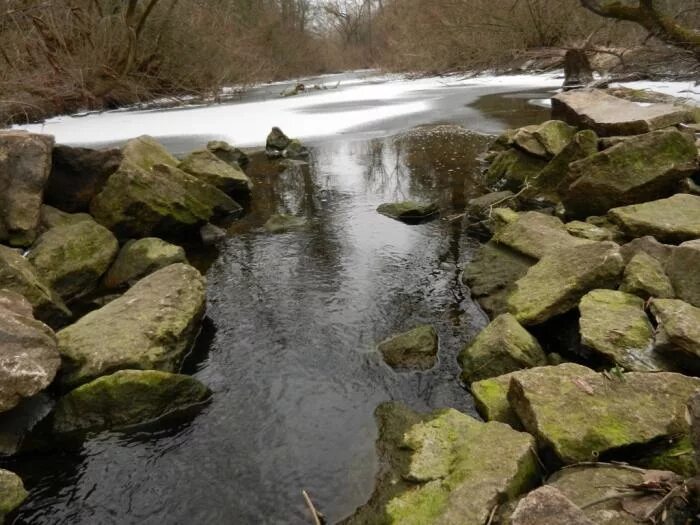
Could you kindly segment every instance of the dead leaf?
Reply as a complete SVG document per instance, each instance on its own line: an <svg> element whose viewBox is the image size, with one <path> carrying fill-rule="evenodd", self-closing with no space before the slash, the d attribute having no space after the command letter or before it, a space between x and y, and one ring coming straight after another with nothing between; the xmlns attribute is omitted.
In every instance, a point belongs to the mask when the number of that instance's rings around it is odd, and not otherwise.
<svg viewBox="0 0 700 525"><path fill-rule="evenodd" d="M594 395L594 388L587 382L582 378L572 378L572 382L580 389L589 395Z"/></svg>

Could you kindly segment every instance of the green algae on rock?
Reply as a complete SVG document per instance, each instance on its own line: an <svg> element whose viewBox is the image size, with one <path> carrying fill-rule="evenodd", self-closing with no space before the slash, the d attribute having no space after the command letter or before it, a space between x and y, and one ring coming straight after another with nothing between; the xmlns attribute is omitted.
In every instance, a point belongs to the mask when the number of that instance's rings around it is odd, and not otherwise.
<svg viewBox="0 0 700 525"><path fill-rule="evenodd" d="M108 229L91 220L84 219L63 224L50 229L41 235L29 251L28 258L39 274L65 301L69 302L89 294L97 288L99 281L109 268L119 249L118 241Z"/></svg>
<svg viewBox="0 0 700 525"><path fill-rule="evenodd" d="M398 404L388 403L381 406L376 410L380 433L377 445L383 465L376 489L369 502L343 523L347 525L362 524L369 525L390 524L413 525L485 523L496 504L513 499L535 485L538 479L538 466L532 449L534 444L533 437L497 422L483 423L452 408L421 416Z"/></svg>
<svg viewBox="0 0 700 525"><path fill-rule="evenodd" d="M551 120L538 125L528 126L518 129L512 138L512 144L526 152L539 157L550 159L561 153L564 148L570 143L577 131L574 127L570 126L564 122L557 120Z"/></svg>
<svg viewBox="0 0 700 525"><path fill-rule="evenodd" d="M670 258L666 266L666 270L675 290L677 297L697 307L700 307L700 279L697 272L700 267L700 239L682 243L678 248L674 249ZM664 296L659 295L655 297L663 298ZM664 297L673 297L673 295L668 295Z"/></svg>
<svg viewBox="0 0 700 525"><path fill-rule="evenodd" d="M587 222L579 221L572 221L565 224L565 228L569 234L580 238L598 242L605 241L610 241L614 240L614 234L609 230Z"/></svg>
<svg viewBox="0 0 700 525"><path fill-rule="evenodd" d="M173 167L177 167L178 161L174 156L170 154L166 148L154 139L147 135L143 135L127 142L122 149L123 159L149 172L155 165L165 165Z"/></svg>
<svg viewBox="0 0 700 525"><path fill-rule="evenodd" d="M485 174L485 184L491 188L501 190L503 189L516 191L520 189L524 183L538 174L548 164L545 160L511 148L498 154Z"/></svg>
<svg viewBox="0 0 700 525"><path fill-rule="evenodd" d="M381 214L394 219L405 222L420 221L427 220L436 217L439 213L439 206L435 203L420 203L413 201L402 201L404 202L388 203L380 205L376 210Z"/></svg>
<svg viewBox="0 0 700 525"><path fill-rule="evenodd" d="M495 319L476 337L474 341L463 349L458 358L462 369L462 379L468 384L477 381L498 376L518 370L540 366L548 364L546 355L535 338L523 328L511 314L502 314Z"/></svg>
<svg viewBox="0 0 700 525"><path fill-rule="evenodd" d="M183 248L157 238L145 238L129 241L123 246L104 279L105 288L113 289L128 285L131 286L144 277L171 264L188 262Z"/></svg>
<svg viewBox="0 0 700 525"><path fill-rule="evenodd" d="M623 270L624 264L617 244L610 242L591 243L567 248L546 255L525 274L515 285L515 289L508 299L508 308L521 324L528 325L540 324L558 315L563 314L576 307L579 301L586 293L595 288L616 288Z"/></svg>
<svg viewBox="0 0 700 525"><path fill-rule="evenodd" d="M540 447L553 453L565 464L595 460L602 455L613 455L623 448L632 446L641 447L689 431L685 416L685 404L692 393L700 387L700 379L669 372L649 373L630 372L619 378L611 378L579 365L569 363L553 367L542 367L524 371L511 379L508 399L526 430L535 436Z"/></svg>
<svg viewBox="0 0 700 525"><path fill-rule="evenodd" d="M92 312L58 333L59 349L64 363L60 379L63 385L76 386L121 369L154 369L171 372L176 370L184 354L190 347L198 331L205 306L205 280L198 271L190 266L178 263L159 270L139 281L121 297Z"/></svg>
<svg viewBox="0 0 700 525"><path fill-rule="evenodd" d="M60 433L80 431L94 431L106 429L115 429L149 422L203 402L209 398L212 392L200 382L189 376L152 370L121 370L113 374L96 379L73 390L60 399L53 415L53 431Z"/></svg>
<svg viewBox="0 0 700 525"><path fill-rule="evenodd" d="M378 344L378 348L387 364L396 369L410 369L425 370L433 367L437 359L438 345L438 336L434 328L430 325L423 325L406 332L387 339Z"/></svg>
<svg viewBox="0 0 700 525"><path fill-rule="evenodd" d="M28 492L25 489L22 480L15 474L6 470L0 469L0 523L4 523L4 518L20 506L28 496Z"/></svg>
<svg viewBox="0 0 700 525"><path fill-rule="evenodd" d="M675 294L672 284L661 263L646 252L641 251L634 256L626 266L620 290L647 299L651 297L662 298L673 298Z"/></svg>
<svg viewBox="0 0 700 525"><path fill-rule="evenodd" d="M275 214L269 218L263 226L264 229L270 233L284 233L290 231L302 229L308 225L306 218L283 214Z"/></svg>
<svg viewBox="0 0 700 525"><path fill-rule="evenodd" d="M510 518L512 525L597 525L588 518L582 509L577 506L556 488L550 485L546 485L531 492L520 500Z"/></svg>
<svg viewBox="0 0 700 525"><path fill-rule="evenodd" d="M511 378L521 371L519 371L471 383L469 387L474 399L476 408L482 418L487 421L498 421L507 424L517 430L522 430L522 425L515 412L511 407L507 397Z"/></svg>

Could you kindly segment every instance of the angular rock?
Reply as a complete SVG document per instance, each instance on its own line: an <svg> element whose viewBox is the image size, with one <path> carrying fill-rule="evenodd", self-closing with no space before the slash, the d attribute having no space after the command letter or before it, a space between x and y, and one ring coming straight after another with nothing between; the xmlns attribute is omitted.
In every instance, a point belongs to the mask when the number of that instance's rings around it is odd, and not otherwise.
<svg viewBox="0 0 700 525"><path fill-rule="evenodd" d="M502 191L500 192L494 192L469 200L467 206L466 211L468 216L473 219L480 220L486 219L491 211L496 207L514 206L516 205L513 192L509 191Z"/></svg>
<svg viewBox="0 0 700 525"><path fill-rule="evenodd" d="M576 128L570 126L564 122L556 120L552 120L539 125L525 127L518 130L513 137L512 141L515 146L532 155L545 158L550 159L561 153L562 151L571 141L576 133Z"/></svg>
<svg viewBox="0 0 700 525"><path fill-rule="evenodd" d="M673 194L678 183L697 169L697 150L692 140L677 130L662 130L639 136L571 164L569 168L569 176L560 192L565 207L568 213L581 217L604 214L612 208L644 202Z"/></svg>
<svg viewBox="0 0 700 525"><path fill-rule="evenodd" d="M36 269L31 263L16 250L0 245L0 287L14 292L26 298L33 307L36 318L51 324L58 324L70 317L71 313L56 292L45 282L40 278Z"/></svg>
<svg viewBox="0 0 700 525"><path fill-rule="evenodd" d="M581 343L607 360L630 371L658 371L664 369L663 363L654 351L654 331L644 309L644 301L636 296L613 290L594 290L583 297L579 306L581 314L580 323Z"/></svg>
<svg viewBox="0 0 700 525"><path fill-rule="evenodd" d="M668 104L640 104L609 95L603 91L595 89L580 89L560 93L552 98L552 112L553 118L562 120L576 127L591 129L603 137L633 135L637 135L676 125L680 123L693 121L692 115L687 111Z"/></svg>
<svg viewBox="0 0 700 525"><path fill-rule="evenodd" d="M563 314L574 308L586 293L595 288L616 288L624 268L624 264L617 245L610 242L600 242L571 247L546 255L525 274L515 285L515 289L508 299L508 307L521 324L528 325L540 324L558 315Z"/></svg>
<svg viewBox="0 0 700 525"><path fill-rule="evenodd" d="M123 246L104 279L104 286L109 289L115 289L125 286L131 286L144 277L160 269L175 263L188 263L184 248L169 243L157 238L144 238L142 239L129 241Z"/></svg>
<svg viewBox="0 0 700 525"><path fill-rule="evenodd" d="M554 253L566 248L592 243L591 241L570 235L562 221L555 217L538 212L525 212L518 214L518 219L503 227L498 229L493 238L495 242L505 245L523 254L539 260L548 253Z"/></svg>
<svg viewBox="0 0 700 525"><path fill-rule="evenodd" d="M420 221L432 218L439 214L439 208L437 204L433 203L419 203L412 201L403 201L405 202L387 203L378 206L377 211L381 214L394 219L405 222Z"/></svg>
<svg viewBox="0 0 700 525"><path fill-rule="evenodd" d="M438 344L438 336L434 328L430 325L424 325L387 339L378 344L378 348L387 364L396 369L412 369L425 370L433 367L437 360Z"/></svg>
<svg viewBox="0 0 700 525"><path fill-rule="evenodd" d="M172 372L176 371L183 355L190 347L199 330L199 324L204 313L205 303L205 280L195 268L182 264L173 264L142 279L121 297L92 312L58 333L60 351L63 361L61 381L64 385L75 386L121 369L158 370Z"/></svg>
<svg viewBox="0 0 700 525"><path fill-rule="evenodd" d="M507 299L514 289L517 281L526 274L529 268L535 264L536 260L493 242L490 242L479 248L473 261L465 265L462 280L469 287L472 296L491 317L498 315L507 311Z"/></svg>
<svg viewBox="0 0 700 525"><path fill-rule="evenodd" d="M98 150L58 145L53 148L52 167L45 193L44 202L63 211L71 213L88 211L91 200L101 191L108 179L119 167L123 158L122 152L118 149Z"/></svg>
<svg viewBox="0 0 700 525"><path fill-rule="evenodd" d="M151 170L147 171L125 161L117 172L112 175L102 192L95 197L91 204L91 212L97 221L111 230L120 238L137 238L153 236L171 238L187 236L214 217L241 212L241 207L228 196L216 188L176 168L161 164L155 165Z"/></svg>
<svg viewBox="0 0 700 525"><path fill-rule="evenodd" d="M74 214L64 212L51 206L46 205L42 205L40 212L40 222L38 232L43 233L52 228L69 224L73 224L85 220L94 220L88 213L78 213Z"/></svg>
<svg viewBox="0 0 700 525"><path fill-rule="evenodd" d="M507 397L511 379L521 371L473 382L469 387L474 399L476 408L480 416L487 421L498 421L507 424L517 430L522 430L522 425L516 413L511 407Z"/></svg>
<svg viewBox="0 0 700 525"><path fill-rule="evenodd" d="M689 431L685 417L685 404L691 393L700 387L700 379L663 371L655 374L630 372L619 378L610 378L579 365L563 364L555 367L542 367L528 370L512 377L508 397L509 401L527 431L536 436L540 447L552 452L564 463L569 464L594 460L601 456L615 455L623 447L648 445Z"/></svg>
<svg viewBox="0 0 700 525"><path fill-rule="evenodd" d="M565 224L565 228L570 235L581 238L599 242L604 241L612 241L614 236L610 230L599 227L589 223L580 221L572 221Z"/></svg>
<svg viewBox="0 0 700 525"><path fill-rule="evenodd" d="M17 131L2 131L0 135L0 204L0 241L15 246L28 246L34 241L39 221L39 215L45 187L51 168L51 156L54 140L52 136L35 134Z"/></svg>
<svg viewBox="0 0 700 525"><path fill-rule="evenodd" d="M628 206L612 209L607 215L631 237L641 237L649 235L664 243L678 244L690 240L700 238L700 196L685 194L678 194L669 198Z"/></svg>
<svg viewBox="0 0 700 525"><path fill-rule="evenodd" d="M626 264L629 264L634 257L641 253L649 255L660 263L664 268L676 247L661 243L651 236L644 236L633 240L623 245L620 250Z"/></svg>
<svg viewBox="0 0 700 525"><path fill-rule="evenodd" d="M36 269L39 276L60 295L64 301L69 302L89 294L97 288L100 279L107 272L119 249L118 241L110 231L92 220L80 220L80 221L57 226L48 230L39 237L32 247L27 257Z"/></svg>
<svg viewBox="0 0 700 525"><path fill-rule="evenodd" d="M281 129L277 127L273 127L266 140L266 150L281 152L285 150L289 145L291 141L284 133Z"/></svg>
<svg viewBox="0 0 700 525"><path fill-rule="evenodd" d="M209 222L201 227L199 232L201 241L203 245L208 246L214 246L227 238L228 234L226 230L218 226L214 225Z"/></svg>
<svg viewBox="0 0 700 525"><path fill-rule="evenodd" d="M561 492L553 486L544 486L530 493L519 502L511 518L512 525L597 525L588 518L582 509L577 506Z"/></svg>
<svg viewBox="0 0 700 525"><path fill-rule="evenodd" d="M15 407L21 399L33 396L48 387L53 380L60 365L60 357L58 353L56 336L50 328L33 317L30 304L21 296L6 290L0 290L0 354L0 412L5 412Z"/></svg>
<svg viewBox="0 0 700 525"><path fill-rule="evenodd" d="M698 273L698 269L700 269L700 239L683 243L678 248L674 250L666 266L666 271L678 298L683 300L697 307L700 307L700 279ZM673 297L673 295L658 295L655 297Z"/></svg>
<svg viewBox="0 0 700 525"><path fill-rule="evenodd" d="M193 152L183 159L179 165L179 169L215 187L228 194L237 193L249 193L252 188L252 182L239 167L226 163L209 150L202 150Z"/></svg>
<svg viewBox="0 0 700 525"><path fill-rule="evenodd" d="M28 496L28 492L25 489L21 479L16 475L9 471L0 469L0 523L3 523L6 515L17 509Z"/></svg>
<svg viewBox="0 0 700 525"><path fill-rule="evenodd" d="M499 376L518 370L546 365L547 361L546 355L535 338L523 328L511 314L503 314L494 319L476 338L472 343L464 348L458 357L462 371L462 378L467 384L489 378Z"/></svg>
<svg viewBox="0 0 700 525"><path fill-rule="evenodd" d="M249 163L249 158L247 154L240 149L233 146L223 141L211 141L207 143L207 149L215 155L221 160L232 166L240 168L244 170Z"/></svg>
<svg viewBox="0 0 700 525"><path fill-rule="evenodd" d="M518 191L523 185L527 181L534 178L547 164L546 160L533 156L515 149L511 148L499 154L493 161L485 174L485 184L489 187L498 190L509 190Z"/></svg>
<svg viewBox="0 0 700 525"><path fill-rule="evenodd" d="M672 299L654 299L651 304L651 308L658 324L657 331L657 344L667 350L683 352L696 361L700 358L700 309L680 300Z"/></svg>
<svg viewBox="0 0 700 525"><path fill-rule="evenodd" d="M284 159L296 159L305 158L309 156L309 152L307 148L297 139L292 139L283 152Z"/></svg>
<svg viewBox="0 0 700 525"><path fill-rule="evenodd" d="M151 370L121 370L113 374L96 379L73 390L58 401L53 418L53 431L59 433L65 433L79 431L95 431L107 429L116 429L149 422L204 402L212 395L209 389L197 380L189 376Z"/></svg>
<svg viewBox="0 0 700 525"><path fill-rule="evenodd" d="M265 230L271 233L282 233L303 228L308 225L306 219L290 215L282 214L277 214L270 217L263 226Z"/></svg>
<svg viewBox="0 0 700 525"><path fill-rule="evenodd" d="M625 243L628 240L626 236L619 227L615 224L606 216L593 216L586 218L585 222L592 225L609 232L613 241L619 244Z"/></svg>
<svg viewBox="0 0 700 525"><path fill-rule="evenodd" d="M516 431L498 422L482 423L453 409L448 409L421 416L399 405L390 403L379 406L376 413L380 430L378 446L383 465L374 494L368 503L342 523L347 524L455 525L485 523L496 504L511 500L535 484L538 476L536 460L532 451L533 441L531 436Z"/></svg>
<svg viewBox="0 0 700 525"><path fill-rule="evenodd" d="M155 165L164 165L172 167L177 167L179 162L166 148L150 136L144 135L131 140L125 144L122 150L123 159L129 163L147 171L151 170Z"/></svg>
<svg viewBox="0 0 700 525"><path fill-rule="evenodd" d="M660 262L646 252L640 252L632 258L626 267L620 289L621 291L636 295L644 299L652 297L663 298L673 298L675 294L673 287Z"/></svg>

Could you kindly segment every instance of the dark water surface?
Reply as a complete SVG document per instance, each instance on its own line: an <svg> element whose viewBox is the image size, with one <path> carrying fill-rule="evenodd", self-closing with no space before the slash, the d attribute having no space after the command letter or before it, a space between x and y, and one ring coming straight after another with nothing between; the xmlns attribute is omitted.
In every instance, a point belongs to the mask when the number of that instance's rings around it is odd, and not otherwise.
<svg viewBox="0 0 700 525"><path fill-rule="evenodd" d="M466 200L483 192L473 177L480 167L474 158L485 148L484 136L438 128L423 128L396 136L370 139L329 138L313 145L312 165L279 173L253 173L256 186L249 215L235 226L208 271L208 317L195 351L184 367L214 391L212 402L190 421L164 431L101 434L86 441L78 452L34 453L11 464L32 492L14 523L21 524L310 524L301 491L307 490L332 523L350 513L371 494L376 466L374 408L383 401L400 400L419 410L450 406L474 414L471 399L458 381L456 354L488 321L459 284L460 266L471 257L477 243L462 232L458 222L442 220L410 227L375 213L381 202L410 199L439 201L444 217L463 211ZM434 323L440 335L439 366L423 373L396 373L383 363L374 346L377 341L421 323ZM473 112L484 117L462 123L473 129L503 127L545 120L548 112L536 109L523 118L522 100L527 93L482 100ZM274 236L260 228L272 213L303 215L309 222L307 229Z"/></svg>

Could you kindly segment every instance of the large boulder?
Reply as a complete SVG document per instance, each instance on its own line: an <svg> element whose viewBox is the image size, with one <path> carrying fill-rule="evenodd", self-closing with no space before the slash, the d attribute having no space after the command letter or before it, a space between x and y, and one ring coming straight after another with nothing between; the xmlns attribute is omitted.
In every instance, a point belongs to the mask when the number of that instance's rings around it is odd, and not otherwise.
<svg viewBox="0 0 700 525"><path fill-rule="evenodd" d="M4 288L23 296L30 302L33 307L35 316L39 319L52 325L61 323L71 316L71 312L65 305L60 297L39 275L35 267L19 252L10 248L0 245L0 289Z"/></svg>
<svg viewBox="0 0 700 525"><path fill-rule="evenodd" d="M101 193L94 198L91 204L91 212L96 220L114 232L119 238L137 238L153 236L175 238L191 234L212 218L228 214L240 213L241 207L228 196L216 188L174 167L158 163L149 170L143 169L125 160L118 171L111 176Z"/></svg>
<svg viewBox="0 0 700 525"><path fill-rule="evenodd" d="M89 294L96 289L101 278L109 268L119 249L118 241L108 229L91 220L81 220L74 223L63 224L50 229L41 235L33 245L27 257L44 281L56 291L64 301L69 302Z"/></svg>
<svg viewBox="0 0 700 525"><path fill-rule="evenodd" d="M546 485L530 493L520 501L511 517L511 525L597 525L588 518L582 509L577 506L555 487Z"/></svg>
<svg viewBox="0 0 700 525"><path fill-rule="evenodd" d="M576 127L592 129L602 137L632 135L637 135L672 126L685 122L693 122L693 115L686 110L667 104L641 104L609 95L603 91L595 89L580 89L563 92L552 98L552 112L553 118L562 120Z"/></svg>
<svg viewBox="0 0 700 525"><path fill-rule="evenodd" d="M666 351L682 353L696 362L700 362L700 309L680 300L672 299L654 299L651 304L651 308L658 324L657 329L657 344Z"/></svg>
<svg viewBox="0 0 700 525"><path fill-rule="evenodd" d="M0 241L15 246L28 246L34 241L39 221L39 215L45 187L51 168L51 155L54 141L53 136L34 134L18 131L2 131L0 135L0 204Z"/></svg>
<svg viewBox="0 0 700 525"><path fill-rule="evenodd" d="M688 194L678 194L669 198L612 209L607 215L631 237L641 237L650 235L662 242L676 244L700 238L700 197Z"/></svg>
<svg viewBox="0 0 700 525"><path fill-rule="evenodd" d="M179 162L165 147L149 136L143 135L127 142L122 149L122 153L124 160L145 170L150 170L157 165L164 165L176 168Z"/></svg>
<svg viewBox="0 0 700 525"><path fill-rule="evenodd" d="M60 365L60 358L57 347L57 340L53 331L43 323L34 319L31 306L22 296L6 290L0 290L0 354L0 413L14 408L24 398L30 397L47 388L54 378Z"/></svg>
<svg viewBox="0 0 700 525"><path fill-rule="evenodd" d="M528 269L535 264L536 260L492 241L479 248L473 260L465 265L462 280L469 287L472 297L476 299L481 307L492 317L507 311L507 298L515 288L515 283L527 273Z"/></svg>
<svg viewBox="0 0 700 525"><path fill-rule="evenodd" d="M683 300L697 307L700 307L700 280L697 273L700 268L700 239L682 243L678 248L674 250L666 266L666 270L678 298ZM664 296L658 295L657 297L663 298Z"/></svg>
<svg viewBox="0 0 700 525"><path fill-rule="evenodd" d="M547 164L546 160L529 154L519 150L512 148L498 154L489 167L484 176L486 186L499 190L503 189L517 191L522 187L525 182L535 177Z"/></svg>
<svg viewBox="0 0 700 525"><path fill-rule="evenodd" d="M663 363L654 351L654 331L644 309L644 301L640 298L623 292L611 290L594 290L583 297L579 306L581 315L580 322L581 344L613 363L631 371L656 371L664 369Z"/></svg>
<svg viewBox="0 0 700 525"><path fill-rule="evenodd" d="M692 174L697 168L697 149L691 137L676 130L662 130L642 135L620 143L610 148L570 164L568 177L560 191L567 213L581 217L604 214L612 208L644 202L673 194L678 183Z"/></svg>
<svg viewBox="0 0 700 525"><path fill-rule="evenodd" d="M620 287L621 291L633 294L645 299L652 297L663 298L673 298L675 294L672 284L669 278L666 274L663 266L659 260L650 255L646 252L640 250L630 261L627 265L624 272L623 281Z"/></svg>
<svg viewBox="0 0 700 525"><path fill-rule="evenodd" d="M534 156L550 159L561 153L573 138L576 132L576 128L570 126L564 122L556 120L551 120L539 125L529 126L519 129L512 138L512 142L514 146Z"/></svg>
<svg viewBox="0 0 700 525"><path fill-rule="evenodd" d="M120 149L97 150L58 145L53 148L52 167L45 193L44 202L63 211L72 213L88 211L91 200L101 191L110 176L118 169L123 157Z"/></svg>
<svg viewBox="0 0 700 525"><path fill-rule="evenodd" d="M189 349L197 334L205 306L205 280L195 268L184 264L174 264L160 270L139 281L121 297L92 312L58 333L60 351L63 361L61 381L64 385L75 386L121 369L153 369L171 372L176 371L183 356Z"/></svg>
<svg viewBox="0 0 700 525"><path fill-rule="evenodd" d="M420 203L412 201L402 201L404 202L388 203L382 204L376 209L379 213L393 219L409 223L423 221L436 217L439 213L439 208L437 204L433 203Z"/></svg>
<svg viewBox="0 0 700 525"><path fill-rule="evenodd" d="M540 324L558 315L563 314L576 307L580 299L591 290L598 288L616 288L624 268L624 263L617 244L610 242L599 242L566 248L546 255L525 274L515 285L515 289L508 299L508 307L521 324L528 325Z"/></svg>
<svg viewBox="0 0 700 525"><path fill-rule="evenodd" d="M207 387L197 380L189 376L152 370L121 370L113 374L96 379L73 390L58 401L53 417L53 432L63 433L79 431L96 431L106 429L116 429L149 422L202 403L210 397L211 393Z"/></svg>
<svg viewBox="0 0 700 525"><path fill-rule="evenodd" d="M117 257L104 278L104 286L109 289L115 289L126 286L131 286L144 277L166 266L177 263L188 263L185 252L182 247L172 244L157 238L145 238L137 240L131 240L124 244Z"/></svg>
<svg viewBox="0 0 700 525"><path fill-rule="evenodd" d="M496 505L513 499L536 483L538 475L532 437L497 422L484 423L450 408L422 416L400 405L390 403L379 406L376 413L380 431L377 447L381 455L382 467L375 491L368 503L342 524L456 525L485 523Z"/></svg>
<svg viewBox="0 0 700 525"><path fill-rule="evenodd" d="M9 471L0 469L0 523L4 523L4 518L10 513L17 509L28 496L28 492L25 489L22 480L15 474Z"/></svg>
<svg viewBox="0 0 700 525"><path fill-rule="evenodd" d="M591 243L591 241L570 235L563 222L556 217L533 211L518 214L517 220L497 229L493 239L497 243L505 245L523 254L539 260L550 252L555 253L567 248Z"/></svg>
<svg viewBox="0 0 700 525"><path fill-rule="evenodd" d="M515 375L511 380L508 396L510 403L527 431L535 436L541 448L554 454L562 462L568 464L589 461L625 453L621 449L628 447L638 448L689 432L685 417L685 404L692 393L700 387L700 379L668 372L646 373L631 372L619 377L609 377L577 364L563 364L558 366L534 368Z"/></svg>
<svg viewBox="0 0 700 525"><path fill-rule="evenodd" d="M517 370L539 366L546 365L547 361L546 355L535 338L523 328L511 314L503 314L494 319L485 329L481 331L474 341L463 349L459 356L459 360L462 370L462 379L468 384L477 381L506 374Z"/></svg>
<svg viewBox="0 0 700 525"><path fill-rule="evenodd" d="M433 367L437 359L438 345L438 336L434 328L430 325L423 325L401 334L389 338L379 343L378 348L387 364L396 369L413 369L424 370Z"/></svg>
<svg viewBox="0 0 700 525"><path fill-rule="evenodd" d="M237 193L249 193L252 188L252 182L238 166L235 166L222 160L212 152L208 150L199 150L191 153L181 161L178 167L185 172L215 187L228 194Z"/></svg>

